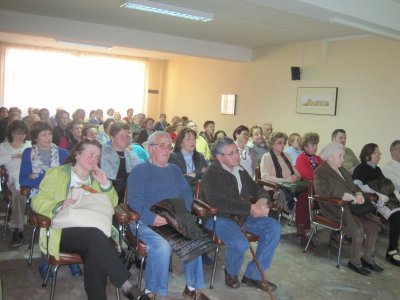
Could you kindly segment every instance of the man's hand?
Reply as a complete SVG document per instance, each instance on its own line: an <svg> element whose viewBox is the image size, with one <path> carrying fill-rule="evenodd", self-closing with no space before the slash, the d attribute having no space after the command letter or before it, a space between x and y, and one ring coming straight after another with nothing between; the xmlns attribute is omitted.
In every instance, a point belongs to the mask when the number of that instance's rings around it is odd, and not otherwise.
<svg viewBox="0 0 400 300"><path fill-rule="evenodd" d="M263 217L267 216L269 212L269 208L261 202L257 202L256 204L252 204L251 206L250 215L254 217Z"/></svg>
<svg viewBox="0 0 400 300"><path fill-rule="evenodd" d="M162 226L167 224L167 220L163 217L159 215L156 215L155 219L154 220L153 225L156 227Z"/></svg>

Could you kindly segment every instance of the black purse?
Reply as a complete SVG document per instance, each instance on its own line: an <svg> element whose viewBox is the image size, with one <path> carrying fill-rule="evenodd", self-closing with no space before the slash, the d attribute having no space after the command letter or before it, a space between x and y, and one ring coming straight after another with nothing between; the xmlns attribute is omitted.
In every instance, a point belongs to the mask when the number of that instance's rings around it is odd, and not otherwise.
<svg viewBox="0 0 400 300"><path fill-rule="evenodd" d="M356 204L349 202L348 203L350 209L353 215L358 216L362 216L370 213L374 213L376 212L376 208L374 204L368 200L366 198L363 204Z"/></svg>

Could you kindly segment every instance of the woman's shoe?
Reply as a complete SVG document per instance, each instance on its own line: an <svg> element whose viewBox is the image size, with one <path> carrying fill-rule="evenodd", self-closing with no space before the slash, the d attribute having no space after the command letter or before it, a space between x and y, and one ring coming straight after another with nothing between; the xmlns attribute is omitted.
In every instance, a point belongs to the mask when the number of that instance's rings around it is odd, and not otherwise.
<svg viewBox="0 0 400 300"><path fill-rule="evenodd" d="M355 265L351 262L349 260L348 265L349 269L353 270L355 272L365 276L369 275L371 272L366 269L361 263L359 265Z"/></svg>
<svg viewBox="0 0 400 300"><path fill-rule="evenodd" d="M387 251L385 259L393 265L400 267L400 255L399 255L397 250L393 250L391 251Z"/></svg>
<svg viewBox="0 0 400 300"><path fill-rule="evenodd" d="M377 265L375 261L373 260L370 262L366 261L365 259L361 258L361 263L367 268L373 271L378 272L380 273L384 271L384 269L378 265Z"/></svg>

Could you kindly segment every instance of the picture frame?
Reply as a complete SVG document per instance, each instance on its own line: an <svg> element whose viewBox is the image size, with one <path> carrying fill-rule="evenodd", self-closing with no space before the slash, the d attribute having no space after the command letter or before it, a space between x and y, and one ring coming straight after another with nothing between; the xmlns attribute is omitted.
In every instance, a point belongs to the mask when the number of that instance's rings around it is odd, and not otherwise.
<svg viewBox="0 0 400 300"><path fill-rule="evenodd" d="M337 97L338 87L299 87L297 90L296 113L307 114L329 115L336 116L337 101Z"/></svg>
<svg viewBox="0 0 400 300"><path fill-rule="evenodd" d="M236 94L222 94L221 97L221 114L234 115L235 115L236 99Z"/></svg>

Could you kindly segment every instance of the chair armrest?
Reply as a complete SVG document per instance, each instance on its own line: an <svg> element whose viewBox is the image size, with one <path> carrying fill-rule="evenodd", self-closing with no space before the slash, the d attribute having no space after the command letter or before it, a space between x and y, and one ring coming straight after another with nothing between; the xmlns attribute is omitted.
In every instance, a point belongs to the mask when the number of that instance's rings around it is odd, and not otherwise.
<svg viewBox="0 0 400 300"><path fill-rule="evenodd" d="M365 199L369 200L371 202L377 202L379 199L378 195L373 193L367 193L363 196L365 196Z"/></svg>
<svg viewBox="0 0 400 300"><path fill-rule="evenodd" d="M127 213L128 217L128 223L135 222L139 221L140 217L139 213L138 213L132 209L131 208L127 203L123 203L119 204L119 207Z"/></svg>
<svg viewBox="0 0 400 300"><path fill-rule="evenodd" d="M199 206L203 209L205 209L208 214L212 215L216 215L219 209L212 207L206 203L199 199L194 199L194 201L193 203Z"/></svg>
<svg viewBox="0 0 400 300"><path fill-rule="evenodd" d="M271 182L269 181L257 180L257 183L262 186L266 186L275 190L279 189L279 184L277 183Z"/></svg>
<svg viewBox="0 0 400 300"><path fill-rule="evenodd" d="M114 217L118 223L128 223L129 221L129 212L128 212L121 207L119 203L114 209Z"/></svg>
<svg viewBox="0 0 400 300"><path fill-rule="evenodd" d="M346 201L345 201L341 199L328 197L324 196L314 195L313 198L313 200L318 202L325 203L331 205L340 207L345 205Z"/></svg>

